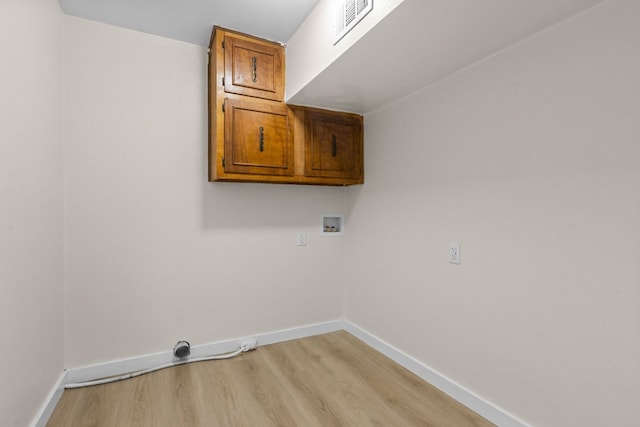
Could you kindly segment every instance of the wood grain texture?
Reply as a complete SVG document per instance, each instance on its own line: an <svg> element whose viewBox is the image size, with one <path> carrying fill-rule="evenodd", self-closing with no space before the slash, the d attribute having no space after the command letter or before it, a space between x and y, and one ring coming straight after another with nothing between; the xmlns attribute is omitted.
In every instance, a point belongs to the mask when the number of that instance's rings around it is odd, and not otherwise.
<svg viewBox="0 0 640 427"><path fill-rule="evenodd" d="M285 50L282 45L216 26L211 36L208 71L208 107L209 138L208 148L208 181L250 182L339 186L360 184L364 183L363 137L363 119L361 115L286 104L284 100L285 68ZM264 149L255 154L257 127L264 130ZM324 118L313 122L315 132L307 132L305 116ZM313 142L314 152L305 153L307 135L315 135ZM236 109L240 118L234 116L234 107L246 102L252 103L253 107ZM306 163L315 160L311 166Z"/></svg>
<svg viewBox="0 0 640 427"><path fill-rule="evenodd" d="M284 102L284 79L285 75L284 64L285 49L282 45L240 35L229 32L224 38L225 48L225 92L273 100L280 102Z"/></svg>
<svg viewBox="0 0 640 427"><path fill-rule="evenodd" d="M363 183L363 177L362 169L363 163L363 119L360 115L322 110L305 107L305 152L308 157L305 166L305 176L310 177L339 178L349 183Z"/></svg>
<svg viewBox="0 0 640 427"><path fill-rule="evenodd" d="M65 391L47 426L239 426L431 426L446 427L489 426L493 425L410 372L346 332L341 331L260 347L254 351L229 360L199 362L175 367L116 383Z"/></svg>
<svg viewBox="0 0 640 427"><path fill-rule="evenodd" d="M293 160L294 153L292 129L289 111L284 104L275 104L243 99L227 99L225 103L225 172L237 173L271 175L293 175L294 171Z"/></svg>

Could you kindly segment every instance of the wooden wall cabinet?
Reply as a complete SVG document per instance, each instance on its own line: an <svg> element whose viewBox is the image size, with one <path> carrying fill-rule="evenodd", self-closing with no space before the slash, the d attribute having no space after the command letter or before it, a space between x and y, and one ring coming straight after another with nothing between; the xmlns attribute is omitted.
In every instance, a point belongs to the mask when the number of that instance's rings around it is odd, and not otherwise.
<svg viewBox="0 0 640 427"><path fill-rule="evenodd" d="M209 181L235 181L278 182L294 175L294 159L293 130L290 113L284 101L284 47L280 44L245 35L214 26L210 45L209 62Z"/></svg>
<svg viewBox="0 0 640 427"><path fill-rule="evenodd" d="M363 184L363 121L360 115L284 104L285 62L283 45L214 26L211 41L209 59L209 181L226 181L331 185Z"/></svg>

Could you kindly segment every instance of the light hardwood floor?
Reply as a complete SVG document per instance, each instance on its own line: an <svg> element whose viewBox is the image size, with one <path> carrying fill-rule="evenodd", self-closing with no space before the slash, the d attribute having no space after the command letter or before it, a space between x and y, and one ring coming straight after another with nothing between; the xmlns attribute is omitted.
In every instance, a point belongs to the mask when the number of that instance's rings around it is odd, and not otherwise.
<svg viewBox="0 0 640 427"><path fill-rule="evenodd" d="M256 350L228 360L200 362L170 368L116 383L65 391L48 423L47 427L66 426L172 426L305 426L419 426L456 427L493 425L345 331L332 333L260 347Z"/></svg>

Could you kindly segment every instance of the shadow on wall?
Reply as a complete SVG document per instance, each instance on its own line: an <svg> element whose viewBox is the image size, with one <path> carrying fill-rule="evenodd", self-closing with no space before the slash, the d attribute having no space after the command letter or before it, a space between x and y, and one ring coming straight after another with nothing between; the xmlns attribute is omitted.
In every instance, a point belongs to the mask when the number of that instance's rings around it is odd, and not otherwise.
<svg viewBox="0 0 640 427"><path fill-rule="evenodd" d="M228 228L261 228L270 227L275 228L312 227L320 223L320 217L322 213L345 212L345 187L329 187L302 185L268 184L224 182L203 182L203 183L203 226L205 230Z"/></svg>

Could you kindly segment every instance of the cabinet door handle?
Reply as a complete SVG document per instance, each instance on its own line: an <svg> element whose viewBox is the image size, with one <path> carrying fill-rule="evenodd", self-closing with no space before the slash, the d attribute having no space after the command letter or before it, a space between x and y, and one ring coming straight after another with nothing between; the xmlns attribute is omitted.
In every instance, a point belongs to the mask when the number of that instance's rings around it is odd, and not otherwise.
<svg viewBox="0 0 640 427"><path fill-rule="evenodd" d="M264 151L264 127L259 127L259 151L262 152Z"/></svg>
<svg viewBox="0 0 640 427"><path fill-rule="evenodd" d="M336 157L337 155L337 138L335 134L333 134L332 137L332 157Z"/></svg>
<svg viewBox="0 0 640 427"><path fill-rule="evenodd" d="M257 59L254 55L254 57L252 57L252 80L253 82L257 82Z"/></svg>

